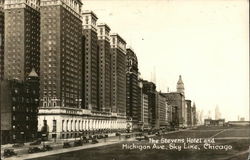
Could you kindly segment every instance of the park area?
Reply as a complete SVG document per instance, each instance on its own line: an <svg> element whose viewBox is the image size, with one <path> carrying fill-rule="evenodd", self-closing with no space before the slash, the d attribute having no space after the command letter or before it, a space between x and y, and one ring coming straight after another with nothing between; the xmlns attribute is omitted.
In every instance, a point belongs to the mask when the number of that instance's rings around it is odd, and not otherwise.
<svg viewBox="0 0 250 160"><path fill-rule="evenodd" d="M203 147L204 143L198 143L197 145L200 149L184 149L180 150L160 149L149 149L141 150L137 148L135 149L124 149L123 147L124 143L128 146L146 146L151 143L148 141L131 141L109 145L88 149L60 154L53 155L34 159L35 160L84 160L82 159L91 160L248 160L249 153L250 139L250 130L249 126L241 127L203 127L205 126L194 129L188 129L153 137L154 140L169 139L185 139L189 138L214 139L214 143L211 145L229 146L233 147L229 150L207 149ZM183 145L180 143L176 143L176 145Z"/></svg>

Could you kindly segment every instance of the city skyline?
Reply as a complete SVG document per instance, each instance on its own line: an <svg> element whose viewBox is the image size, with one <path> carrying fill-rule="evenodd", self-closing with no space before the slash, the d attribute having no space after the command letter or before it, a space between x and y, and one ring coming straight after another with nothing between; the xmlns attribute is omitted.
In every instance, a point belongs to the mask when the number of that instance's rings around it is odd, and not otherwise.
<svg viewBox="0 0 250 160"><path fill-rule="evenodd" d="M249 149L250 121L249 98L248 55L249 43L248 34L247 13L250 7L244 7L246 0L218 1L192 0L188 1L178 0L163 0L159 1L139 0L107 1L95 0L0 0L0 96L1 128L1 159L62 159L66 158L87 159L143 159L147 160L156 159L205 159L210 160L212 155L213 159L240 159L250 157Z"/></svg>
<svg viewBox="0 0 250 160"><path fill-rule="evenodd" d="M200 1L191 1L187 2L181 1L133 1L133 6L131 1L98 1L85 1L83 8L89 10L93 10L99 18L98 23L105 22L111 27L111 33L118 32L127 41L128 45L133 47L138 58L138 63L142 78L149 80L156 79L157 89L167 93L168 87L171 91L175 91L178 76L182 75L186 93L186 98L195 102L199 109L204 110L204 116L209 110L213 110L218 104L222 113L221 117L227 120L237 120L238 115L249 120L249 94L248 90L249 86L248 69L248 25L247 21L248 17L247 13L248 9L247 1L218 1L214 2ZM151 73L155 71L156 78L152 78Z"/></svg>

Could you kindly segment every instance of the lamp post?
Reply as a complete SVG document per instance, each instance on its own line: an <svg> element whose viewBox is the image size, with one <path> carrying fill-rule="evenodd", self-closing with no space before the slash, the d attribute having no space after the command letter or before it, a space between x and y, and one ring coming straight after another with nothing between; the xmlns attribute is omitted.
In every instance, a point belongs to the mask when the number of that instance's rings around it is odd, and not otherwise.
<svg viewBox="0 0 250 160"><path fill-rule="evenodd" d="M45 146L45 137L48 135L44 133L42 135L43 146Z"/></svg>

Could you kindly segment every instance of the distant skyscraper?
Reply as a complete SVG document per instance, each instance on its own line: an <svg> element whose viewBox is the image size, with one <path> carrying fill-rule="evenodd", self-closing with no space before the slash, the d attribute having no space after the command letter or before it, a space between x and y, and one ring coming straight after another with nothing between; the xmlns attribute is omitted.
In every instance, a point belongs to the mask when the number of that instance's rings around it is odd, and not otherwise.
<svg viewBox="0 0 250 160"><path fill-rule="evenodd" d="M172 117L178 118L176 119L178 120L174 119L173 120L175 124L176 125L181 126L185 125L186 121L185 123L185 113L184 108L186 104L185 101L185 99L182 93L176 92L171 92L167 93L164 93L165 96L168 103L173 106L177 108L174 108L173 110L175 115Z"/></svg>
<svg viewBox="0 0 250 160"><path fill-rule="evenodd" d="M207 114L207 119L212 119L211 110L209 110Z"/></svg>
<svg viewBox="0 0 250 160"><path fill-rule="evenodd" d="M183 83L181 75L180 74L179 79L177 83L177 92L182 93L184 95L185 92L184 87L184 83Z"/></svg>
<svg viewBox="0 0 250 160"><path fill-rule="evenodd" d="M0 80L2 80L4 76L4 0L0 0Z"/></svg>
<svg viewBox="0 0 250 160"><path fill-rule="evenodd" d="M137 57L133 50L130 48L127 49L126 58L126 80L126 94L127 98L126 99L126 113L128 117L132 118L132 122L134 127L138 126L138 121L139 121L138 117L139 109L139 103L140 99L138 81L138 62Z"/></svg>
<svg viewBox="0 0 250 160"><path fill-rule="evenodd" d="M98 95L99 103L99 109L102 111L111 111L111 55L110 40L109 31L110 33L110 28L105 24L98 24L97 26L98 36L99 56L98 60L99 78L99 92L98 90L99 97Z"/></svg>
<svg viewBox="0 0 250 160"><path fill-rule="evenodd" d="M83 108L95 110L99 110L98 107L98 66L98 48L97 29L96 22L98 18L97 17L94 12L90 11L84 11L82 12L83 26L83 34L85 38L85 42L84 49L85 47L84 62L84 79L83 104Z"/></svg>
<svg viewBox="0 0 250 160"><path fill-rule="evenodd" d="M143 124L143 128L148 128L149 122L148 124L149 119L148 114L149 116L148 109L148 95L142 93L142 102L141 106L142 108L141 113L142 117L141 115L141 120Z"/></svg>
<svg viewBox="0 0 250 160"><path fill-rule="evenodd" d="M74 4L69 2L68 1L67 6L63 4L53 0L41 0L41 75L40 85L41 93L40 95L41 99L41 106L46 107L54 107L59 106L64 107L81 108L80 100L82 93L82 58L83 54L82 49L82 35L80 34L82 30L82 24L80 12L81 4L80 0L74 0Z"/></svg>
<svg viewBox="0 0 250 160"><path fill-rule="evenodd" d="M221 114L218 106L216 106L215 111L215 120L217 120L221 118Z"/></svg>
<svg viewBox="0 0 250 160"><path fill-rule="evenodd" d="M184 83L183 83L181 75L180 74L177 84L176 89L178 90L175 92L164 93L165 96L168 103L173 106L177 106L177 110L178 116L177 114L178 120L177 120L174 122L180 126L184 126L187 125L187 120L186 122L187 117L186 110L187 112L186 105L184 91Z"/></svg>
<svg viewBox="0 0 250 160"><path fill-rule="evenodd" d="M5 3L5 26L4 61L4 79L14 79L25 80L29 73L31 72L32 68L35 68L35 71L39 74L40 42L40 14L39 10L40 6L40 0L28 0L24 1L18 0L6 0Z"/></svg>
<svg viewBox="0 0 250 160"><path fill-rule="evenodd" d="M187 125L190 126L192 125L192 111L191 104L191 100L185 100L187 107Z"/></svg>
<svg viewBox="0 0 250 160"><path fill-rule="evenodd" d="M167 107L166 98L164 95L164 94L157 92L157 97L156 95L157 101L157 113L156 111L157 115L156 113L157 121L157 128L162 127L168 126L167 125L166 113L167 114L166 110L167 112L166 107Z"/></svg>
<svg viewBox="0 0 250 160"><path fill-rule="evenodd" d="M111 34L111 56L112 54L111 60L112 68L111 66L112 76L111 82L112 94L112 112L116 112L120 114L125 115L126 113L126 42L117 34Z"/></svg>
<svg viewBox="0 0 250 160"><path fill-rule="evenodd" d="M147 95L148 97L148 118L149 128L154 128L158 126L156 126L157 120L157 103L156 98L157 94L156 90L156 86L153 82L149 82L144 80L142 81L143 85L143 93Z"/></svg>

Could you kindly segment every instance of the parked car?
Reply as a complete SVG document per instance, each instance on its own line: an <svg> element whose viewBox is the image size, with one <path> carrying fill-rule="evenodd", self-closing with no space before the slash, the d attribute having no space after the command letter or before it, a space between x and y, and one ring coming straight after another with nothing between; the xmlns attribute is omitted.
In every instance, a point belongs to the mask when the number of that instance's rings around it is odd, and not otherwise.
<svg viewBox="0 0 250 160"><path fill-rule="evenodd" d="M92 141L92 145L93 144L99 143L97 139L93 139Z"/></svg>
<svg viewBox="0 0 250 160"><path fill-rule="evenodd" d="M114 135L119 136L122 134L118 132Z"/></svg>
<svg viewBox="0 0 250 160"><path fill-rule="evenodd" d="M16 143L11 146L15 148L19 147L23 147L24 145L24 143Z"/></svg>
<svg viewBox="0 0 250 160"><path fill-rule="evenodd" d="M131 138L131 135L126 135L125 138Z"/></svg>
<svg viewBox="0 0 250 160"><path fill-rule="evenodd" d="M97 139L101 139L105 137L103 135L99 135L98 134Z"/></svg>
<svg viewBox="0 0 250 160"><path fill-rule="evenodd" d="M17 155L14 151L14 149L5 149L3 155L5 157L9 157Z"/></svg>
<svg viewBox="0 0 250 160"><path fill-rule="evenodd" d="M41 148L37 147L31 147L28 149L28 153L37 153L42 151Z"/></svg>
<svg viewBox="0 0 250 160"><path fill-rule="evenodd" d="M135 139L139 141L145 140L145 136L141 133L139 133L135 135L137 137Z"/></svg>
<svg viewBox="0 0 250 160"><path fill-rule="evenodd" d="M53 150L53 148L49 145L45 145L41 148L41 152L42 150L43 152Z"/></svg>
<svg viewBox="0 0 250 160"><path fill-rule="evenodd" d="M82 146L83 144L82 140L77 140L79 141L74 141L74 146Z"/></svg>
<svg viewBox="0 0 250 160"><path fill-rule="evenodd" d="M29 144L31 145L40 145L41 144L41 140L40 139L35 141L31 143Z"/></svg>
<svg viewBox="0 0 250 160"><path fill-rule="evenodd" d="M63 144L63 148L70 148L71 146L69 142L64 142Z"/></svg>
<svg viewBox="0 0 250 160"><path fill-rule="evenodd" d="M87 137L83 137L82 140L83 143L89 143L89 139L88 141Z"/></svg>

